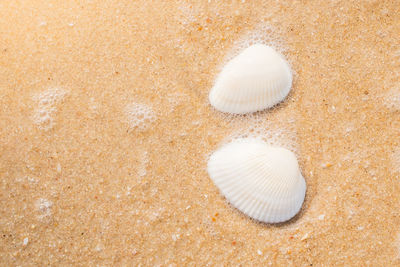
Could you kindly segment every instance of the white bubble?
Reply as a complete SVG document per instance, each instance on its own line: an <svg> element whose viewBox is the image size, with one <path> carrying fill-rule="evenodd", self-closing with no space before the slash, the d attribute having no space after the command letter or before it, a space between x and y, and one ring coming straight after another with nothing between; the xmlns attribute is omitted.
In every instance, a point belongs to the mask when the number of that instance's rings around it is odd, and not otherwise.
<svg viewBox="0 0 400 267"><path fill-rule="evenodd" d="M61 173L62 168L61 170L61 164L59 163L57 163L56 168L57 172L60 173Z"/></svg>
<svg viewBox="0 0 400 267"><path fill-rule="evenodd" d="M390 90L383 96L383 103L385 107L393 111L399 111L400 109L400 84L395 86Z"/></svg>
<svg viewBox="0 0 400 267"><path fill-rule="evenodd" d="M399 234L398 232L397 237L395 241L395 245L397 249L397 258L400 259L400 232Z"/></svg>
<svg viewBox="0 0 400 267"><path fill-rule="evenodd" d="M183 93L178 93L178 92L176 93L172 93L168 95L167 99L170 105L172 111L174 110L176 106L188 99L188 97L187 95Z"/></svg>
<svg viewBox="0 0 400 267"><path fill-rule="evenodd" d="M99 252L103 250L104 249L104 245L100 243L96 245L95 250L97 252Z"/></svg>
<svg viewBox="0 0 400 267"><path fill-rule="evenodd" d="M138 174L140 177L144 177L147 173L147 165L149 161L148 157L148 153L146 152L144 152L141 157L141 160L138 172Z"/></svg>
<svg viewBox="0 0 400 267"><path fill-rule="evenodd" d="M298 151L297 134L295 126L295 120L289 117L289 119L286 114L269 118L271 114L266 112L262 113L259 113L242 116L231 116L232 120L231 123L233 127L233 131L227 137L224 141L224 144L238 138L255 138L260 139L270 145L283 147L295 153L299 152Z"/></svg>
<svg viewBox="0 0 400 267"><path fill-rule="evenodd" d="M243 50L255 44L263 44L272 47L277 51L283 55L288 50L286 45L277 29L273 28L271 25L263 23L263 24L258 25L255 29L244 35L236 41L234 42L233 47L226 57L225 61L228 61L237 55Z"/></svg>
<svg viewBox="0 0 400 267"><path fill-rule="evenodd" d="M198 18L198 13L199 11L190 4L185 1L181 1L180 3L179 1L178 9L180 14L177 14L177 17L179 21L180 22L184 25L186 25L196 21Z"/></svg>
<svg viewBox="0 0 400 267"><path fill-rule="evenodd" d="M126 106L125 111L127 117L128 123L131 128L136 128L140 130L146 130L152 122L154 122L156 118L156 115L152 108L144 104L140 103L133 103Z"/></svg>
<svg viewBox="0 0 400 267"><path fill-rule="evenodd" d="M47 199L41 198L35 202L35 207L39 214L38 217L39 219L43 219L52 215L52 209L53 203Z"/></svg>
<svg viewBox="0 0 400 267"><path fill-rule="evenodd" d="M53 117L57 110L57 105L62 102L67 93L64 89L58 88L52 88L35 95L32 99L37 102L37 105L33 115L33 120L35 124L37 124L40 129L44 130L48 130L54 127L55 122Z"/></svg>
<svg viewBox="0 0 400 267"><path fill-rule="evenodd" d="M400 146L396 147L395 147L392 153L390 158L391 160L391 167L392 165L391 172L395 174L400 173Z"/></svg>

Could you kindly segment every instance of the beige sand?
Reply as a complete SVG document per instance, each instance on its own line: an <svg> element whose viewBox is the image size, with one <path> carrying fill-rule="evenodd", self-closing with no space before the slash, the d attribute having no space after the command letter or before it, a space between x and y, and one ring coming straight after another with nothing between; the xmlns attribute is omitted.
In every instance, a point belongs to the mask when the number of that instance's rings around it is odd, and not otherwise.
<svg viewBox="0 0 400 267"><path fill-rule="evenodd" d="M56 265L161 265L232 265L331 266L335 264L353 266L380 266L399 265L400 201L400 153L399 142L400 116L398 111L400 88L400 6L398 1L235 1L180 1L4 1L0 2L0 242L0 261L3 266ZM296 73L293 91L284 103L271 111L259 114L264 120L296 132L297 154L308 185L306 200L301 213L291 222L278 226L255 223L231 207L212 183L205 170L207 156L242 124L246 125L248 117L233 118L219 114L208 105L208 92L223 62L241 38L259 29L261 24L271 28L271 38L278 41ZM142 103L154 111L155 121L149 120L143 130L133 127L125 108L133 103Z"/></svg>

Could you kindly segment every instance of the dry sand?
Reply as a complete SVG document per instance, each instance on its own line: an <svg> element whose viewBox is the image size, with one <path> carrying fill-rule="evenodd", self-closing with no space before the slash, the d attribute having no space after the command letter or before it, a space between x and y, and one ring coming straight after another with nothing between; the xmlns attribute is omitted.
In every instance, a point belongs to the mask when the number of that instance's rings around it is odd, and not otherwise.
<svg viewBox="0 0 400 267"><path fill-rule="evenodd" d="M12 1L0 0L0 263L5 266L62 265L140 265L145 266L224 265L323 266L382 266L399 265L400 234L400 145L399 141L400 119L400 5L398 1L217 1L63 1ZM255 126L296 151L308 188L302 212L288 223L277 225L258 224L228 205L208 176L205 168L208 155L235 133L248 131ZM213 110L208 103L208 93L219 70L229 55L246 44L247 37L275 46L291 63L296 73L293 90L285 102L272 110L251 116L230 117ZM144 119L136 117L131 107L136 108Z"/></svg>

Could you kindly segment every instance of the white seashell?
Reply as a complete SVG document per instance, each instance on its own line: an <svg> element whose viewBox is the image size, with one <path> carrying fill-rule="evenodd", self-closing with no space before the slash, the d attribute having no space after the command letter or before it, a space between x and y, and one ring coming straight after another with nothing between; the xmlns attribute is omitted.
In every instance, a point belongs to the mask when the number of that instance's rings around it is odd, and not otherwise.
<svg viewBox="0 0 400 267"><path fill-rule="evenodd" d="M250 217L259 221L270 223L275 223L287 221L296 215L300 210L305 197L306 187L305 181L300 171L296 157L292 152L284 148L279 147L275 147L268 145L261 140L250 138L238 139L222 147L213 153L209 159L207 168L209 175L221 192L232 205Z"/></svg>
<svg viewBox="0 0 400 267"><path fill-rule="evenodd" d="M240 54L227 63L218 77L214 86L211 90L209 96L209 100L212 106L221 111L230 113L241 114L259 111L273 106L283 100L288 94L292 85L292 72L289 65L283 56L270 47L262 44L256 44L247 48Z"/></svg>

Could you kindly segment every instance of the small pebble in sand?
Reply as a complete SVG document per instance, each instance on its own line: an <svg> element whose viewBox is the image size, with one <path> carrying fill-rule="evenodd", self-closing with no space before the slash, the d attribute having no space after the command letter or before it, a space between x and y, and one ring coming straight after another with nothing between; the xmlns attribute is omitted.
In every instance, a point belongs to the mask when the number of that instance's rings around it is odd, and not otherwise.
<svg viewBox="0 0 400 267"><path fill-rule="evenodd" d="M177 241L179 239L180 235L181 234L173 234L172 237L173 241Z"/></svg>
<svg viewBox="0 0 400 267"><path fill-rule="evenodd" d="M99 252L103 250L103 245L99 243L99 244L96 245L95 250L95 251Z"/></svg>
<svg viewBox="0 0 400 267"><path fill-rule="evenodd" d="M261 250L257 250L257 254L260 255L262 255L262 251Z"/></svg>
<svg viewBox="0 0 400 267"><path fill-rule="evenodd" d="M26 236L23 240L23 244L21 245L26 246L27 246L29 241L29 238L27 237Z"/></svg>
<svg viewBox="0 0 400 267"><path fill-rule="evenodd" d="M60 163L57 163L56 169L58 173L61 173L61 167Z"/></svg>
<svg viewBox="0 0 400 267"><path fill-rule="evenodd" d="M324 220L325 216L325 214L321 214L323 215L319 215L318 218L320 220Z"/></svg>
<svg viewBox="0 0 400 267"><path fill-rule="evenodd" d="M135 249L132 250L132 254L133 256L139 253L138 252L136 249Z"/></svg>
<svg viewBox="0 0 400 267"><path fill-rule="evenodd" d="M309 233L307 233L304 235L303 236L300 240L303 241L309 238Z"/></svg>
<svg viewBox="0 0 400 267"><path fill-rule="evenodd" d="M27 176L29 177L27 177L28 182L34 184L38 182L38 180L32 177Z"/></svg>
<svg viewBox="0 0 400 267"><path fill-rule="evenodd" d="M331 167L332 165L332 164L328 162L329 163L322 163L321 167L322 165L322 169L323 167L325 169Z"/></svg>

